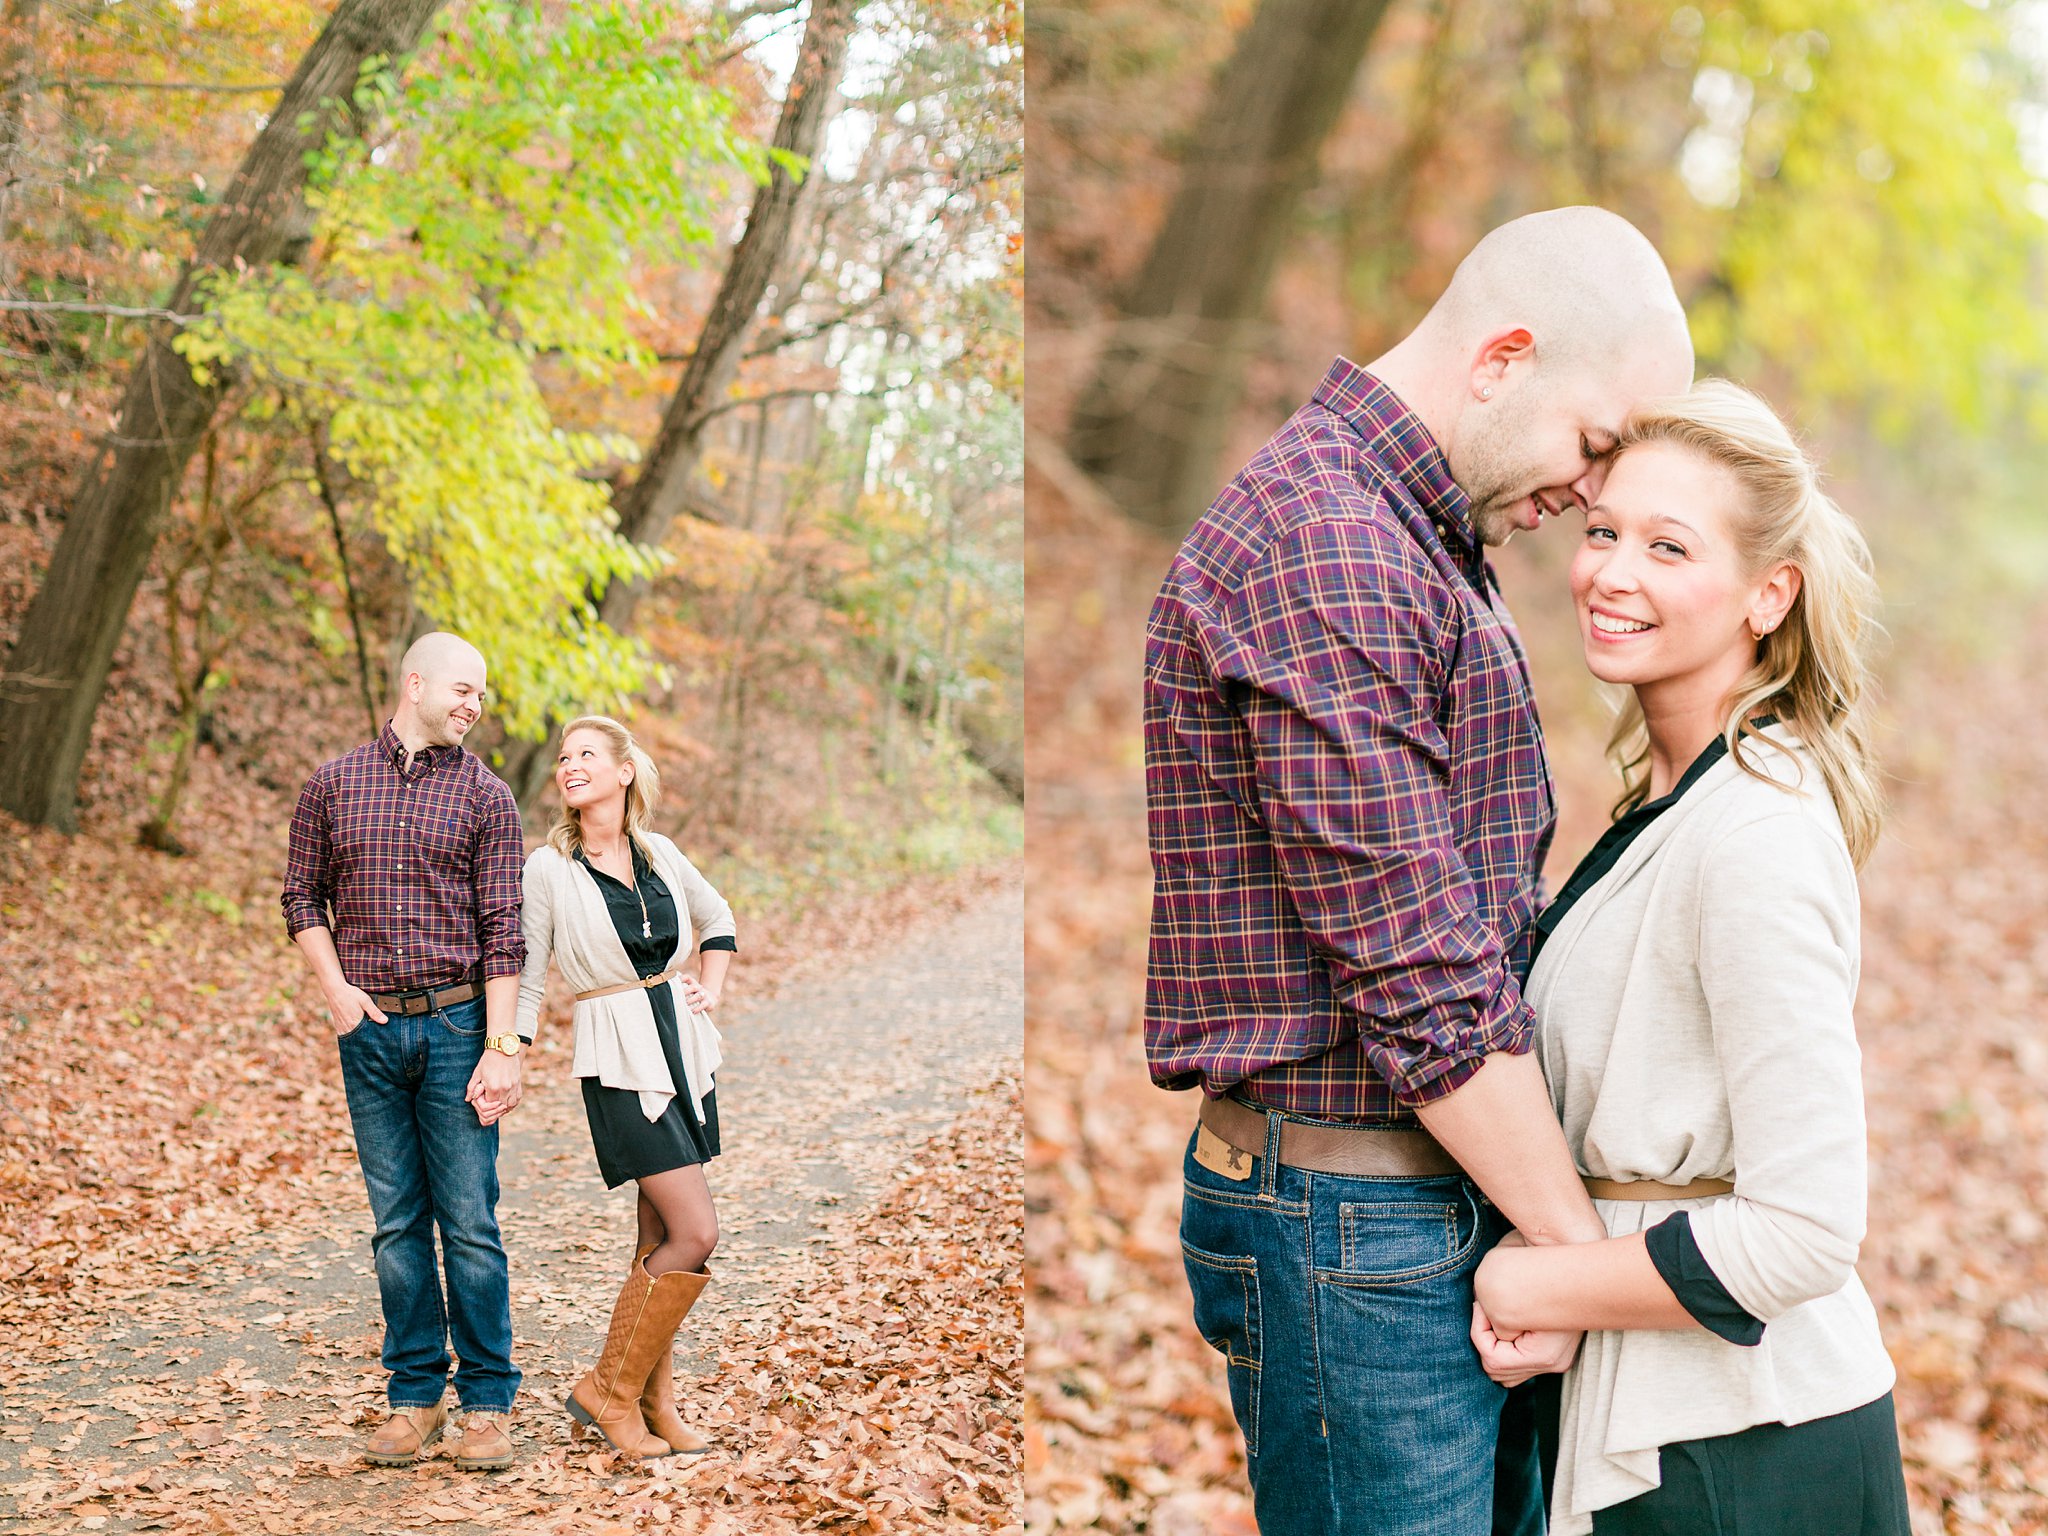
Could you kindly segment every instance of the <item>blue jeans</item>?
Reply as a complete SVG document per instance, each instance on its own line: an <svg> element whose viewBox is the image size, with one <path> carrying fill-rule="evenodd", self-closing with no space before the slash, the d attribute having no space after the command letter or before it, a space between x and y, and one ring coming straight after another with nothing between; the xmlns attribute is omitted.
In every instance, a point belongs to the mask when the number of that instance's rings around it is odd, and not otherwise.
<svg viewBox="0 0 2048 1536"><path fill-rule="evenodd" d="M1519 1412L1503 1423L1504 1392L1484 1375L1470 1339L1473 1271L1506 1224L1462 1175L1417 1179L1337 1176L1281 1166L1273 1155L1281 1117L1271 1116L1267 1154L1249 1160L1249 1177L1237 1182L1196 1163L1192 1137L1184 1160L1183 1251L1198 1329L1225 1357L1233 1411L1244 1435L1258 1527L1267 1536L1537 1536L1545 1525L1532 1422Z"/></svg>
<svg viewBox="0 0 2048 1536"><path fill-rule="evenodd" d="M498 1129L482 1126L464 1095L483 1050L487 1019L480 997L427 1015L390 1014L385 1023L367 1016L338 1042L348 1105L375 1224L373 1251L385 1324L382 1363L391 1374L387 1394L393 1409L441 1403L450 1368L449 1340L460 1362L454 1380L463 1410L508 1412L522 1376L513 1364L507 1263L496 1218ZM438 1225L446 1279L446 1306L432 1239Z"/></svg>

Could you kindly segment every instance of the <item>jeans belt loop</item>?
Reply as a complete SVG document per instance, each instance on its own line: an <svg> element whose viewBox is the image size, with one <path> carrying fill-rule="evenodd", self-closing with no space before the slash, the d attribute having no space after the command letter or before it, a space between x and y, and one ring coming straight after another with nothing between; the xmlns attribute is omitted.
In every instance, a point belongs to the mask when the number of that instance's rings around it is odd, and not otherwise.
<svg viewBox="0 0 2048 1536"><path fill-rule="evenodd" d="M1281 1142L1283 1123L1280 1117L1269 1113L1266 1117L1266 1138L1262 1156L1261 1175L1261 1199L1268 1201L1277 1200L1278 1172L1281 1165Z"/></svg>

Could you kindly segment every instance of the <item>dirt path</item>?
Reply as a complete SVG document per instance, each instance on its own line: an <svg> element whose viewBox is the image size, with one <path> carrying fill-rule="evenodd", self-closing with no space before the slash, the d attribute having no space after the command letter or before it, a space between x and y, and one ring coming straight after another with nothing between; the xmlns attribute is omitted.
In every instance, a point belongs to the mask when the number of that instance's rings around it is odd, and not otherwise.
<svg viewBox="0 0 2048 1536"><path fill-rule="evenodd" d="M129 1276L112 1303L0 1361L0 1530L353 1531L364 1510L382 1510L371 1527L483 1531L491 1522L462 1496L474 1482L443 1462L390 1472L358 1468L353 1448L382 1411L381 1327L368 1248L370 1217L359 1181L323 1181L322 1191L350 1191L324 1214L335 1236L288 1236L268 1248L192 1253L157 1275ZM1011 883L954 914L930 919L854 969L815 971L726 1012L727 1063L718 1086L725 1153L710 1174L724 1229L713 1286L691 1319L680 1364L695 1373L717 1364L711 1343L788 1302L816 1251L903 1176L919 1145L959 1117L981 1088L1022 1068L1022 892ZM515 1428L524 1468L571 1455L560 1398L592 1356L631 1243L631 1189L607 1193L595 1171L564 1031L555 1030L532 1056L527 1101L510 1122L501 1155L501 1220L511 1265L516 1361L525 1373ZM545 1513L547 1496L536 1493L526 1512Z"/></svg>

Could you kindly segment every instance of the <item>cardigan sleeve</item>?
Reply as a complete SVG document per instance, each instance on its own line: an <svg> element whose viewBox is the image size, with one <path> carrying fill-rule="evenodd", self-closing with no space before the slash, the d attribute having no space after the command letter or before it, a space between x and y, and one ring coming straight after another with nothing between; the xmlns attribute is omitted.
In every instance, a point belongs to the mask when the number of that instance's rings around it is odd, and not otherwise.
<svg viewBox="0 0 2048 1536"><path fill-rule="evenodd" d="M528 856L523 867L520 923L525 952L515 1024L516 1031L529 1045L536 1035L553 944L552 873L547 862L561 857L545 844Z"/></svg>
<svg viewBox="0 0 2048 1536"><path fill-rule="evenodd" d="M730 906L672 841L670 845L682 872L681 890L677 892L686 907L698 947L736 950L736 929ZM713 944L707 941L725 939L724 944Z"/></svg>
<svg viewBox="0 0 2048 1536"><path fill-rule="evenodd" d="M1865 1227L1867 1172L1860 1057L1851 1015L1858 968L1857 895L1853 869L1839 835L1796 807L1734 829L1708 854L1701 870L1698 967L1730 1110L1735 1195L1692 1212L1692 1232L1708 1266L1742 1308L1766 1324L1802 1303L1838 1291L1851 1277Z"/></svg>

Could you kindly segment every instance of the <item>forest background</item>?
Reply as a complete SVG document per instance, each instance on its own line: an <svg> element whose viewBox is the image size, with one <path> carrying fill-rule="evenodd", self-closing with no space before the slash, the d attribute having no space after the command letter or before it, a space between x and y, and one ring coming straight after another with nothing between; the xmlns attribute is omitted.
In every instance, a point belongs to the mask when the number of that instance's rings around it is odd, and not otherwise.
<svg viewBox="0 0 2048 1536"><path fill-rule="evenodd" d="M926 917L1010 884L1022 837L1021 15L1013 0L0 0L0 1276L0 1330L30 1358L61 1361L102 1298L143 1294L176 1264L361 1203L320 999L284 935L278 901L287 818L310 769L376 732L407 642L434 627L462 632L487 656L492 703L468 742L515 785L536 831L550 814L553 724L592 709L626 718L665 773L658 819L744 916L733 1007L809 956L865 964ZM166 1485L101 1464L7 1486L31 1505L143 1519ZM1015 1477L975 1481L1013 1453L948 1420L969 1476L874 1505L916 1525L965 1498L1000 1526ZM1003 1221L947 1327L993 1306L994 1417L1015 1317L1015 1235ZM724 1491L792 1521L860 1480L851 1451L795 1484L783 1450L763 1483ZM946 1463L909 1419L889 1451L899 1483ZM1014 1080L969 1143L1009 1146ZM181 1520L247 1492L180 1488ZM813 1446L862 1432L848 1405ZM957 1209L1002 1199L999 1166Z"/></svg>
<svg viewBox="0 0 2048 1536"><path fill-rule="evenodd" d="M1027 929L1027 1529L1247 1533L1254 1528L1220 1360L1193 1331L1178 1249L1179 1163L1193 1110L1146 1082L1140 1027L1148 893L1138 692L1144 616L1180 531L1341 353L1366 363L1413 325L1482 232L1534 208L1592 201L1628 215L1665 253L1692 322L1700 369L1757 387L1795 422L1873 542L1885 598L1889 835L1864 876L1864 975L1859 1005L1873 1154L1871 1229L1861 1262L1894 1358L1916 1533L2048 1531L2048 1241L2032 1192L2048 1186L2048 1057L2036 1016L2048 983L2048 822L2038 657L2047 638L2048 525L2039 495L2048 461L2048 94L2048 16L2040 4L1904 0L1188 0L1043 0L1026 18L1031 112L1027 399L1029 863L1035 882ZM1608 709L1584 670L1563 584L1573 540L1569 527L1515 540L1495 561L1528 644L1562 802L1553 884L1599 834L1616 789L1603 755Z"/></svg>

